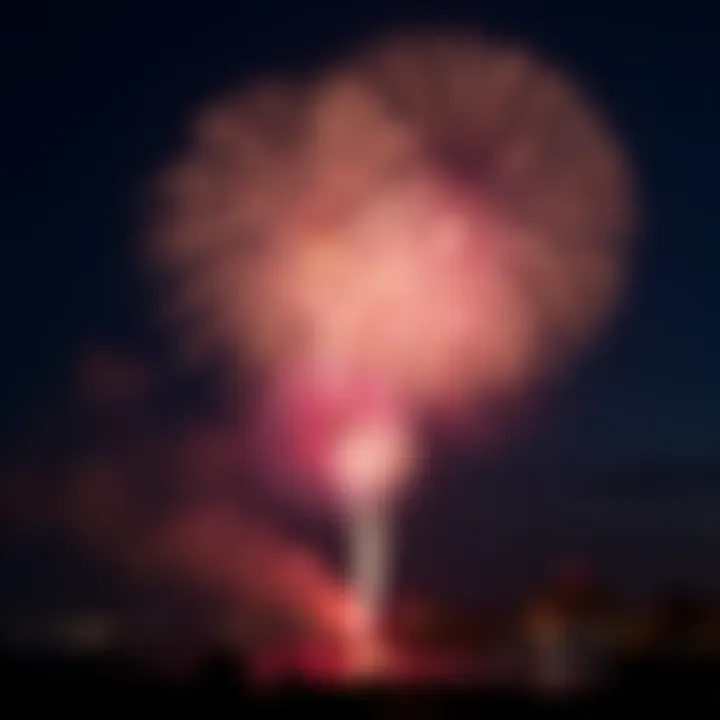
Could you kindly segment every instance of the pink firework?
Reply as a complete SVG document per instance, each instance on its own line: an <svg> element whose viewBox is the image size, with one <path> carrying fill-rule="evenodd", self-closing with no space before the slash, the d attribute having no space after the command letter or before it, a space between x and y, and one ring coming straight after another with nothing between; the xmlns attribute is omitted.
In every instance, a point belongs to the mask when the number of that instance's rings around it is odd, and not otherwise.
<svg viewBox="0 0 720 720"><path fill-rule="evenodd" d="M469 37L418 36L385 40L302 83L274 82L232 94L200 114L188 150L160 179L158 212L150 232L152 261L176 282L165 309L183 327L190 358L239 354L268 381L267 416L273 442L267 458L296 484L308 485L311 478L324 489L335 485L358 521L354 561L365 606L376 612L381 601L380 566L384 564L382 509L387 488L395 488L412 469L420 420L457 417L470 406L521 394L554 376L602 330L621 296L634 222L634 206L628 169L611 135L579 91L527 51Z"/></svg>
<svg viewBox="0 0 720 720"><path fill-rule="evenodd" d="M454 413L470 403L523 392L555 374L602 329L616 305L623 286L633 224L633 200L627 167L609 132L576 89L526 51L473 39L429 36L387 40L303 84L271 83L232 94L200 115L187 153L161 177L159 210L151 226L150 249L156 266L174 278L176 291L168 295L167 314L183 325L189 356L199 358L218 353L240 354L274 377L311 362L336 369L345 366L391 391L412 414Z"/></svg>

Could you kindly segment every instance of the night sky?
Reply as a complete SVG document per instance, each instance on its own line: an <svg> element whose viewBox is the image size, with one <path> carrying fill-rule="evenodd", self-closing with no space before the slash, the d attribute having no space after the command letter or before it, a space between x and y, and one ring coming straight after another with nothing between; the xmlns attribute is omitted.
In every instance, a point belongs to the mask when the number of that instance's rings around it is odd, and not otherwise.
<svg viewBox="0 0 720 720"><path fill-rule="evenodd" d="M265 71L312 65L357 37L396 20L458 19L527 40L578 78L608 111L633 156L644 204L645 228L638 249L632 294L606 341L582 364L550 403L532 436L504 452L542 470L535 479L480 483L474 463L465 460L446 482L430 482L409 511L407 573L466 592L514 581L563 551L586 552L624 581L677 579L718 585L717 551L720 547L720 348L719 317L720 217L716 195L720 165L717 13L693 11L687 2L670 9L648 2L585 2L560 6L552 2L488 2L456 10L446 1L440 13L385 2L385 11L339 3L330 12L308 5L290 13L278 2L234 3L234 10L214 8L212 2L157 5L58 2L41 9L14 10L0 25L5 91L3 254L0 286L4 292L1 425L7 438L63 382L76 351L86 342L98 338L141 349L147 346L149 307L141 291L133 253L135 193L148 172L175 146L188 113L201 101L231 81ZM467 572L470 558L483 572Z"/></svg>

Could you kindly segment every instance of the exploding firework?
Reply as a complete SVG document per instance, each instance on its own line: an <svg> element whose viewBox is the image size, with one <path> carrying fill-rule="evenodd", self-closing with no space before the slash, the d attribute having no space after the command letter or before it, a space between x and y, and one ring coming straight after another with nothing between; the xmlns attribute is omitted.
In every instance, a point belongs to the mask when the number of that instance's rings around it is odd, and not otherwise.
<svg viewBox="0 0 720 720"><path fill-rule="evenodd" d="M475 38L421 35L382 41L308 81L265 83L229 95L198 116L187 153L160 178L150 244L153 260L170 282L166 310L173 322L180 322L191 358L232 354L260 372L271 390L277 434L284 429L286 469L338 482L363 522L358 536L358 567L377 566L372 526L381 516L378 487L395 486L409 471L417 445L414 430L420 418L452 418L470 405L518 395L552 377L600 332L621 295L634 220L630 178L621 152L580 91L526 51ZM380 595L376 573L364 569L366 594L376 606Z"/></svg>

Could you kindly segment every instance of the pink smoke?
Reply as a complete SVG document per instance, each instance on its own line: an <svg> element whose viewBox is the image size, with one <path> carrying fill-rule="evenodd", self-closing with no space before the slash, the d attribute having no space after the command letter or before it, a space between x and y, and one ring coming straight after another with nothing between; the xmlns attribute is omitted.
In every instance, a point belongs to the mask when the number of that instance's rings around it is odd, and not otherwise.
<svg viewBox="0 0 720 720"><path fill-rule="evenodd" d="M352 616L352 599L316 553L284 531L268 511L264 514L244 500L240 490L249 484L241 430L231 418L197 416L181 422L164 412L158 403L160 376L147 362L114 352L84 356L78 366L77 391L59 416L65 421L46 423L42 433L32 439L32 455L20 455L6 467L1 504L3 524L21 535L52 532L72 541L77 549L125 579L127 589L164 588L201 597L210 616L242 616L246 621L249 642L267 626L281 625L290 636L342 637ZM85 441L81 447L69 440L54 452L48 443L63 437L68 416ZM33 462L42 455L44 463Z"/></svg>

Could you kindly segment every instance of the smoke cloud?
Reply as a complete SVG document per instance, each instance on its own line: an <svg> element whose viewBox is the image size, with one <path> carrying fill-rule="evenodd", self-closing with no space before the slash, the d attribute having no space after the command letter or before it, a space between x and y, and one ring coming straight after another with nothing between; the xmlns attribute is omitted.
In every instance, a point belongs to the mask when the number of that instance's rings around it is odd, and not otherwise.
<svg viewBox="0 0 720 720"><path fill-rule="evenodd" d="M168 407L161 378L149 363L112 351L91 352L80 359L74 390L28 435L28 448L5 463L0 507L4 529L16 543L37 536L62 539L118 579L124 595L143 597L157 591L194 602L189 622L210 628L224 617L244 626L243 636L232 640L247 646L280 631L291 637L342 637L352 610L351 599L324 562L281 524L279 518L250 498L250 471L244 457L242 432L233 418L178 412L177 407Z"/></svg>

